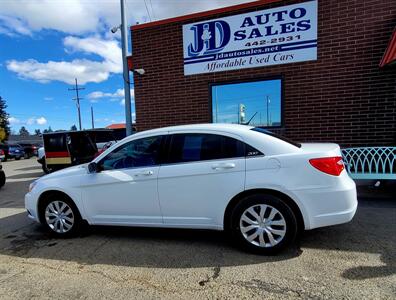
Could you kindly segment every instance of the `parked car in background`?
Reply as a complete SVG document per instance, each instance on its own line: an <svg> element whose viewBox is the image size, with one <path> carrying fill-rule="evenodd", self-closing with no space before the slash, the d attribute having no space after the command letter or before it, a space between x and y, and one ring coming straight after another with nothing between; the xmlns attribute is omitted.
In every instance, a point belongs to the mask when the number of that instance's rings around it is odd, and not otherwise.
<svg viewBox="0 0 396 300"><path fill-rule="evenodd" d="M41 223L50 231L60 237L76 234L84 219L90 224L224 230L243 248L263 254L274 254L294 242L300 231L349 222L353 217L357 208L356 186L345 170L339 146L331 143L305 144L295 143L261 128L241 125L223 124L202 124L171 127L141 132L126 138L112 146L88 164L73 167L42 177L31 184L25 198L25 205L29 217Z"/></svg>
<svg viewBox="0 0 396 300"><path fill-rule="evenodd" d="M4 153L4 157L5 155L4 159L1 160L6 161L7 161L8 158L9 160L9 146L6 144L0 143L0 151L1 149Z"/></svg>
<svg viewBox="0 0 396 300"><path fill-rule="evenodd" d="M0 162L3 161L5 161L5 154L4 150L0 149Z"/></svg>
<svg viewBox="0 0 396 300"><path fill-rule="evenodd" d="M4 171L3 172L1 161L0 162L0 188L4 186L6 181L6 177Z"/></svg>
<svg viewBox="0 0 396 300"><path fill-rule="evenodd" d="M34 144L30 143L19 143L19 145L23 147L25 154L25 158L30 158L37 155L38 146Z"/></svg>
<svg viewBox="0 0 396 300"><path fill-rule="evenodd" d="M10 146L9 144L8 158L12 159L19 160L24 157L25 157L25 152L23 147L18 144L11 144Z"/></svg>

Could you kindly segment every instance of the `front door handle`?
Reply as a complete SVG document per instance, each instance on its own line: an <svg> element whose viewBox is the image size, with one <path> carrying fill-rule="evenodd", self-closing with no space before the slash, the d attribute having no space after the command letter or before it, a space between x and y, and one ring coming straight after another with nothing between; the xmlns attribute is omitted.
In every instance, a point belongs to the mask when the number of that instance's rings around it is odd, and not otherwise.
<svg viewBox="0 0 396 300"><path fill-rule="evenodd" d="M216 170L231 169L236 167L235 163L219 163L221 164L216 164L212 165L212 169Z"/></svg>
<svg viewBox="0 0 396 300"><path fill-rule="evenodd" d="M150 176L154 174L155 173L151 170L147 170L140 172L134 175L137 176Z"/></svg>

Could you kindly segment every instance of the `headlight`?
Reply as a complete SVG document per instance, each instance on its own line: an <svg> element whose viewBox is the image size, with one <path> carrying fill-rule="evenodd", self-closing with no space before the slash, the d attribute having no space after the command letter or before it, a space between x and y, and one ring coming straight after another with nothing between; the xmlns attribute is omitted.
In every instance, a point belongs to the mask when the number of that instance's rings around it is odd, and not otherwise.
<svg viewBox="0 0 396 300"><path fill-rule="evenodd" d="M29 186L29 192L31 192L37 184L37 181L33 181Z"/></svg>

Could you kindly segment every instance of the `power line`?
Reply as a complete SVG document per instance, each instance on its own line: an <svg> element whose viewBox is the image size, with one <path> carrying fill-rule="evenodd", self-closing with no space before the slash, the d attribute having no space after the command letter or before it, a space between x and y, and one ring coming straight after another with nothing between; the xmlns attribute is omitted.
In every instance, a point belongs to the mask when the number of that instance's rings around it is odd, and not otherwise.
<svg viewBox="0 0 396 300"><path fill-rule="evenodd" d="M152 0L149 0L149 2L150 4L153 17L154 21L156 19L154 10L152 4Z"/></svg>
<svg viewBox="0 0 396 300"><path fill-rule="evenodd" d="M146 0L144 0L145 7L149 18L150 20L151 21L152 21L150 13L147 5Z"/></svg>

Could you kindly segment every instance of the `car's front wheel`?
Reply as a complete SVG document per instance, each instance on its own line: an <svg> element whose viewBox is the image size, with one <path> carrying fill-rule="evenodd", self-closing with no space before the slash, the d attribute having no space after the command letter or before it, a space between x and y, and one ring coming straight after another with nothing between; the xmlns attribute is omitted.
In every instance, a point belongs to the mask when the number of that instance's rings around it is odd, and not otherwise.
<svg viewBox="0 0 396 300"><path fill-rule="evenodd" d="M78 232L81 225L81 217L79 212L77 208L73 202L65 196L61 196L58 194L54 194L41 205L41 220L43 224L50 232L58 237L67 237L74 236Z"/></svg>
<svg viewBox="0 0 396 300"><path fill-rule="evenodd" d="M290 207L283 201L277 197L270 195L258 194L248 196L241 200L235 208L231 216L231 233L240 246L250 251L261 254L274 254L279 252L295 240L297 233L297 223L295 215Z"/></svg>

